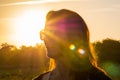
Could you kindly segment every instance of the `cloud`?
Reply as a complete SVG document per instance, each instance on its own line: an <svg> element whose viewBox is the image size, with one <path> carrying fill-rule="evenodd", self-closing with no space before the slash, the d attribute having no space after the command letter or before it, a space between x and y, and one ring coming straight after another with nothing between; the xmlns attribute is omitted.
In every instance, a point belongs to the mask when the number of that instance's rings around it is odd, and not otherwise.
<svg viewBox="0 0 120 80"><path fill-rule="evenodd" d="M100 9L95 9L92 11L97 12L111 12L118 11L118 9L116 8L98 8Z"/></svg>
<svg viewBox="0 0 120 80"><path fill-rule="evenodd" d="M86 1L90 1L88 0L73 0L75 1L71 0L42 0L38 1L30 1L18 2L8 3L4 4L0 4L0 7L9 6L21 5L25 5L38 4L44 3L55 2L77 2L77 1L81 2ZM92 1L94 0L90 0Z"/></svg>
<svg viewBox="0 0 120 80"><path fill-rule="evenodd" d="M21 5L25 5L38 4L50 2L56 2L54 1L50 0L52 1L46 0L43 1L43 0L40 1L32 1L20 2L15 2L11 3L1 4L0 7L10 6Z"/></svg>

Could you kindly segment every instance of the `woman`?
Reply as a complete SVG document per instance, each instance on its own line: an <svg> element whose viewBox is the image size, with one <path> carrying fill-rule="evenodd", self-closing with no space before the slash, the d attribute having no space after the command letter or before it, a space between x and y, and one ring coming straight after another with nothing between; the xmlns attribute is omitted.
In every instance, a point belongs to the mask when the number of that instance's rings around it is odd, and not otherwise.
<svg viewBox="0 0 120 80"><path fill-rule="evenodd" d="M55 68L52 70L41 75L34 80L111 80L103 70L98 67L97 68L96 60L94 55L91 51L89 41L89 32L86 24L82 17L75 12L69 10L63 9L56 11L49 11L46 17L45 29L41 33L41 39L44 40L47 50L48 54L47 52L48 57L49 57L55 60Z"/></svg>

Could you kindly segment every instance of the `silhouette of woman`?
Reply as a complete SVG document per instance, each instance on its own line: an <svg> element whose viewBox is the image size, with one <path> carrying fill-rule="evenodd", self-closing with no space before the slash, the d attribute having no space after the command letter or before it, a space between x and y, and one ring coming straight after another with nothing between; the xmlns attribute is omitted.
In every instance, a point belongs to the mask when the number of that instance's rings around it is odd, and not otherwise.
<svg viewBox="0 0 120 80"><path fill-rule="evenodd" d="M55 60L55 68L52 70L48 72L42 74L34 80L111 80L104 70L103 70L97 66L96 59L94 53L91 52L91 49L89 41L89 31L85 22L80 15L73 11L71 11L66 9L62 9L57 11L49 11L46 17L46 21L44 31L41 32L41 39L44 40L47 50L47 56Z"/></svg>

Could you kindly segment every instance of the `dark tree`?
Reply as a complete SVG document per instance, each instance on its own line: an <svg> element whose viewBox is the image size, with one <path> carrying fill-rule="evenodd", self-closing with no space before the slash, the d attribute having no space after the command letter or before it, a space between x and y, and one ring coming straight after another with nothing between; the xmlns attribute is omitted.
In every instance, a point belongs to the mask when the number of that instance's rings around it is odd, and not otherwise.
<svg viewBox="0 0 120 80"><path fill-rule="evenodd" d="M101 42L98 41L98 42L93 43L94 48L98 56L98 61L101 63L106 61L110 61L119 63L120 65L120 41L110 39L106 39Z"/></svg>

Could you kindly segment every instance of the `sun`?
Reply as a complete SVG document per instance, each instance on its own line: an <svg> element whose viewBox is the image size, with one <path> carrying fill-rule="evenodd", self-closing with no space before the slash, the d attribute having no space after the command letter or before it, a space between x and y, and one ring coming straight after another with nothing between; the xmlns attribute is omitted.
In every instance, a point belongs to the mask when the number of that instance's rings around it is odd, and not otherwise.
<svg viewBox="0 0 120 80"><path fill-rule="evenodd" d="M18 41L15 43L19 45L17 46L23 45L30 46L30 45L32 46L37 44L35 43L39 43L42 42L39 37L39 34L40 30L44 28L45 18L45 14L43 10L43 12L38 10L29 10L25 11L19 15L19 16L15 18L14 25L14 29L15 33L13 37L15 39L12 41Z"/></svg>

